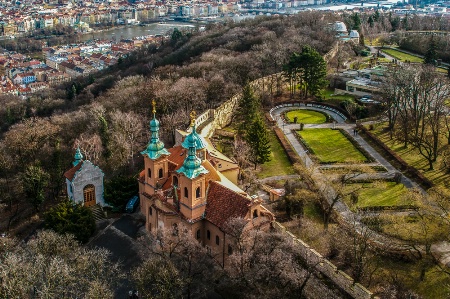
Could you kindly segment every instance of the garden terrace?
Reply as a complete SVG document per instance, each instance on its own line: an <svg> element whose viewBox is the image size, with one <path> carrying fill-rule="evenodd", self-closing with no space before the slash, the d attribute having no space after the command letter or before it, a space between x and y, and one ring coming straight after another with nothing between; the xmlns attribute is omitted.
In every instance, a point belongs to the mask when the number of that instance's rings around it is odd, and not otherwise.
<svg viewBox="0 0 450 299"><path fill-rule="evenodd" d="M352 144L340 130L335 130L327 128L322 129L307 129L297 132L301 140L311 153L315 155L321 164L333 163L355 163L368 162L369 160L365 155Z"/></svg>

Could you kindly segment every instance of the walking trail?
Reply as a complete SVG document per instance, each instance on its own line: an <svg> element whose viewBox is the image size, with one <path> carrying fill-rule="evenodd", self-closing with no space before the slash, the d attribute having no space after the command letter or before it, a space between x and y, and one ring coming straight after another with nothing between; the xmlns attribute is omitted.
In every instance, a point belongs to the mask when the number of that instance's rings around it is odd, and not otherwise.
<svg viewBox="0 0 450 299"><path fill-rule="evenodd" d="M382 179L392 178L395 173L399 171L394 167L368 144L362 137L354 133L355 125L345 123L345 118L339 113L322 108L306 106L290 106L288 107L278 106L271 110L271 115L276 121L277 125L282 131L307 168L312 170L311 176L322 195L327 199L329 204L332 204L337 195L336 190L327 182L327 178L320 172L320 168L315 166L307 151L294 135L293 131L299 128L299 124L286 124L281 116L282 113L289 110L302 109L319 111L330 115L337 123L303 125L306 128L340 128L348 132L351 137L373 157L376 162L369 165L382 165L388 172L374 174L377 178ZM399 251L403 252L410 247L396 240L380 234L372 230L362 223L361 216L357 213L352 212L346 204L338 200L333 207L347 227L351 227L358 233L365 234L370 233L372 241L384 247L389 247L394 251ZM401 182L408 188L420 188L417 184L402 174Z"/></svg>

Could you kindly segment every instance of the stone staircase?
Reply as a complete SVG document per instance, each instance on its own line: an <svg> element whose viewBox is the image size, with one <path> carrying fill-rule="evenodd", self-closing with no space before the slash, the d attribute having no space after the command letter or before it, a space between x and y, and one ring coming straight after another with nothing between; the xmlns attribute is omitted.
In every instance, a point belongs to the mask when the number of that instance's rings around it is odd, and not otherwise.
<svg viewBox="0 0 450 299"><path fill-rule="evenodd" d="M105 219L105 215L103 210L101 209L103 208L98 205L94 205L90 207L90 208L94 216L95 221L101 220Z"/></svg>

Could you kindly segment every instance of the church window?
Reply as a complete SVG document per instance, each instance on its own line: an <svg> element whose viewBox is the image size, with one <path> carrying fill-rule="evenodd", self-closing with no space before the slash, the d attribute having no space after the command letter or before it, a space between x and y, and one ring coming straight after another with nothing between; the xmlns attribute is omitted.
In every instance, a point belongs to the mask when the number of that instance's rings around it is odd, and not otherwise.
<svg viewBox="0 0 450 299"><path fill-rule="evenodd" d="M163 178L163 170L161 167L159 170L159 178Z"/></svg>
<svg viewBox="0 0 450 299"><path fill-rule="evenodd" d="M201 196L201 188L199 187L197 187L196 192L196 198L202 197Z"/></svg>
<svg viewBox="0 0 450 299"><path fill-rule="evenodd" d="M152 207L150 207L149 210L149 215L152 216Z"/></svg>
<svg viewBox="0 0 450 299"><path fill-rule="evenodd" d="M211 235L210 237L210 232L211 231L207 230L207 239L210 240Z"/></svg>
<svg viewBox="0 0 450 299"><path fill-rule="evenodd" d="M257 218L258 216L258 210L255 209L253 212L253 218Z"/></svg>
<svg viewBox="0 0 450 299"><path fill-rule="evenodd" d="M188 188L186 187L184 187L184 197L188 198Z"/></svg>
<svg viewBox="0 0 450 299"><path fill-rule="evenodd" d="M151 170L152 169L148 168L148 177L151 178Z"/></svg>
<svg viewBox="0 0 450 299"><path fill-rule="evenodd" d="M231 255L233 253L233 249L231 245L229 243L228 248L228 255Z"/></svg>
<svg viewBox="0 0 450 299"><path fill-rule="evenodd" d="M178 186L178 180L177 176L173 176L173 186L177 186L176 187Z"/></svg>
<svg viewBox="0 0 450 299"><path fill-rule="evenodd" d="M219 236L216 236L216 245L219 245L220 244L220 240Z"/></svg>
<svg viewBox="0 0 450 299"><path fill-rule="evenodd" d="M201 235L201 232L199 228L196 233L196 238L199 239L200 239Z"/></svg>
<svg viewBox="0 0 450 299"><path fill-rule="evenodd" d="M95 205L95 189L94 185L90 184L87 184L83 189L84 201L84 205L86 206L90 206Z"/></svg>

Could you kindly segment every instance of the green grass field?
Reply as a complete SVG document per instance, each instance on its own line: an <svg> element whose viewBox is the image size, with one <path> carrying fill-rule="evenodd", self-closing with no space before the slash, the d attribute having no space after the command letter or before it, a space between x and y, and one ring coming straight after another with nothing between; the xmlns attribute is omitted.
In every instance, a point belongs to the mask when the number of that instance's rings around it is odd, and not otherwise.
<svg viewBox="0 0 450 299"><path fill-rule="evenodd" d="M323 89L320 94L321 98L326 102L334 105L339 106L340 102L341 102L348 99L354 99L354 96L348 95L334 95L334 90L329 88L325 89Z"/></svg>
<svg viewBox="0 0 450 299"><path fill-rule="evenodd" d="M428 161L421 155L417 149L410 145L405 148L403 142L398 142L394 139L390 139L389 132L383 130L386 124L381 124L377 126L376 125L375 130L371 131L374 134L384 143L410 165L421 171L424 175L434 183L438 185L443 185L447 184L450 180L450 173L446 172L445 167L441 167L442 163L442 157L438 156L437 162L434 163L434 170L429 170ZM445 144L445 140L443 139L441 144Z"/></svg>
<svg viewBox="0 0 450 299"><path fill-rule="evenodd" d="M360 206L360 208L365 207L392 206L403 205L404 203L402 197L408 189L402 184L397 184L394 182L380 182L376 182L366 183L358 183L350 184L344 188L347 189L343 192L348 193L354 191L358 194L358 199L357 203L353 203L350 195L344 199L348 206L355 208Z"/></svg>
<svg viewBox="0 0 450 299"><path fill-rule="evenodd" d="M315 111L299 109L300 110L294 110L286 112L286 117L289 122L292 123L294 122L294 118L297 117L297 123L312 124L316 124L325 123L326 121L326 117L323 113Z"/></svg>
<svg viewBox="0 0 450 299"><path fill-rule="evenodd" d="M423 58L405 53L397 50L391 49L382 49L382 53L383 52L403 62L407 60L414 63L423 63Z"/></svg>
<svg viewBox="0 0 450 299"><path fill-rule="evenodd" d="M271 149L271 160L261 165L261 171L257 175L259 179L274 176L286 175L295 174L294 169L289 160L283 148L277 138L275 134L271 131L269 134Z"/></svg>
<svg viewBox="0 0 450 299"><path fill-rule="evenodd" d="M312 150L321 163L339 163L362 162L366 162L367 158L338 130L327 129L308 129L301 131L297 131Z"/></svg>

